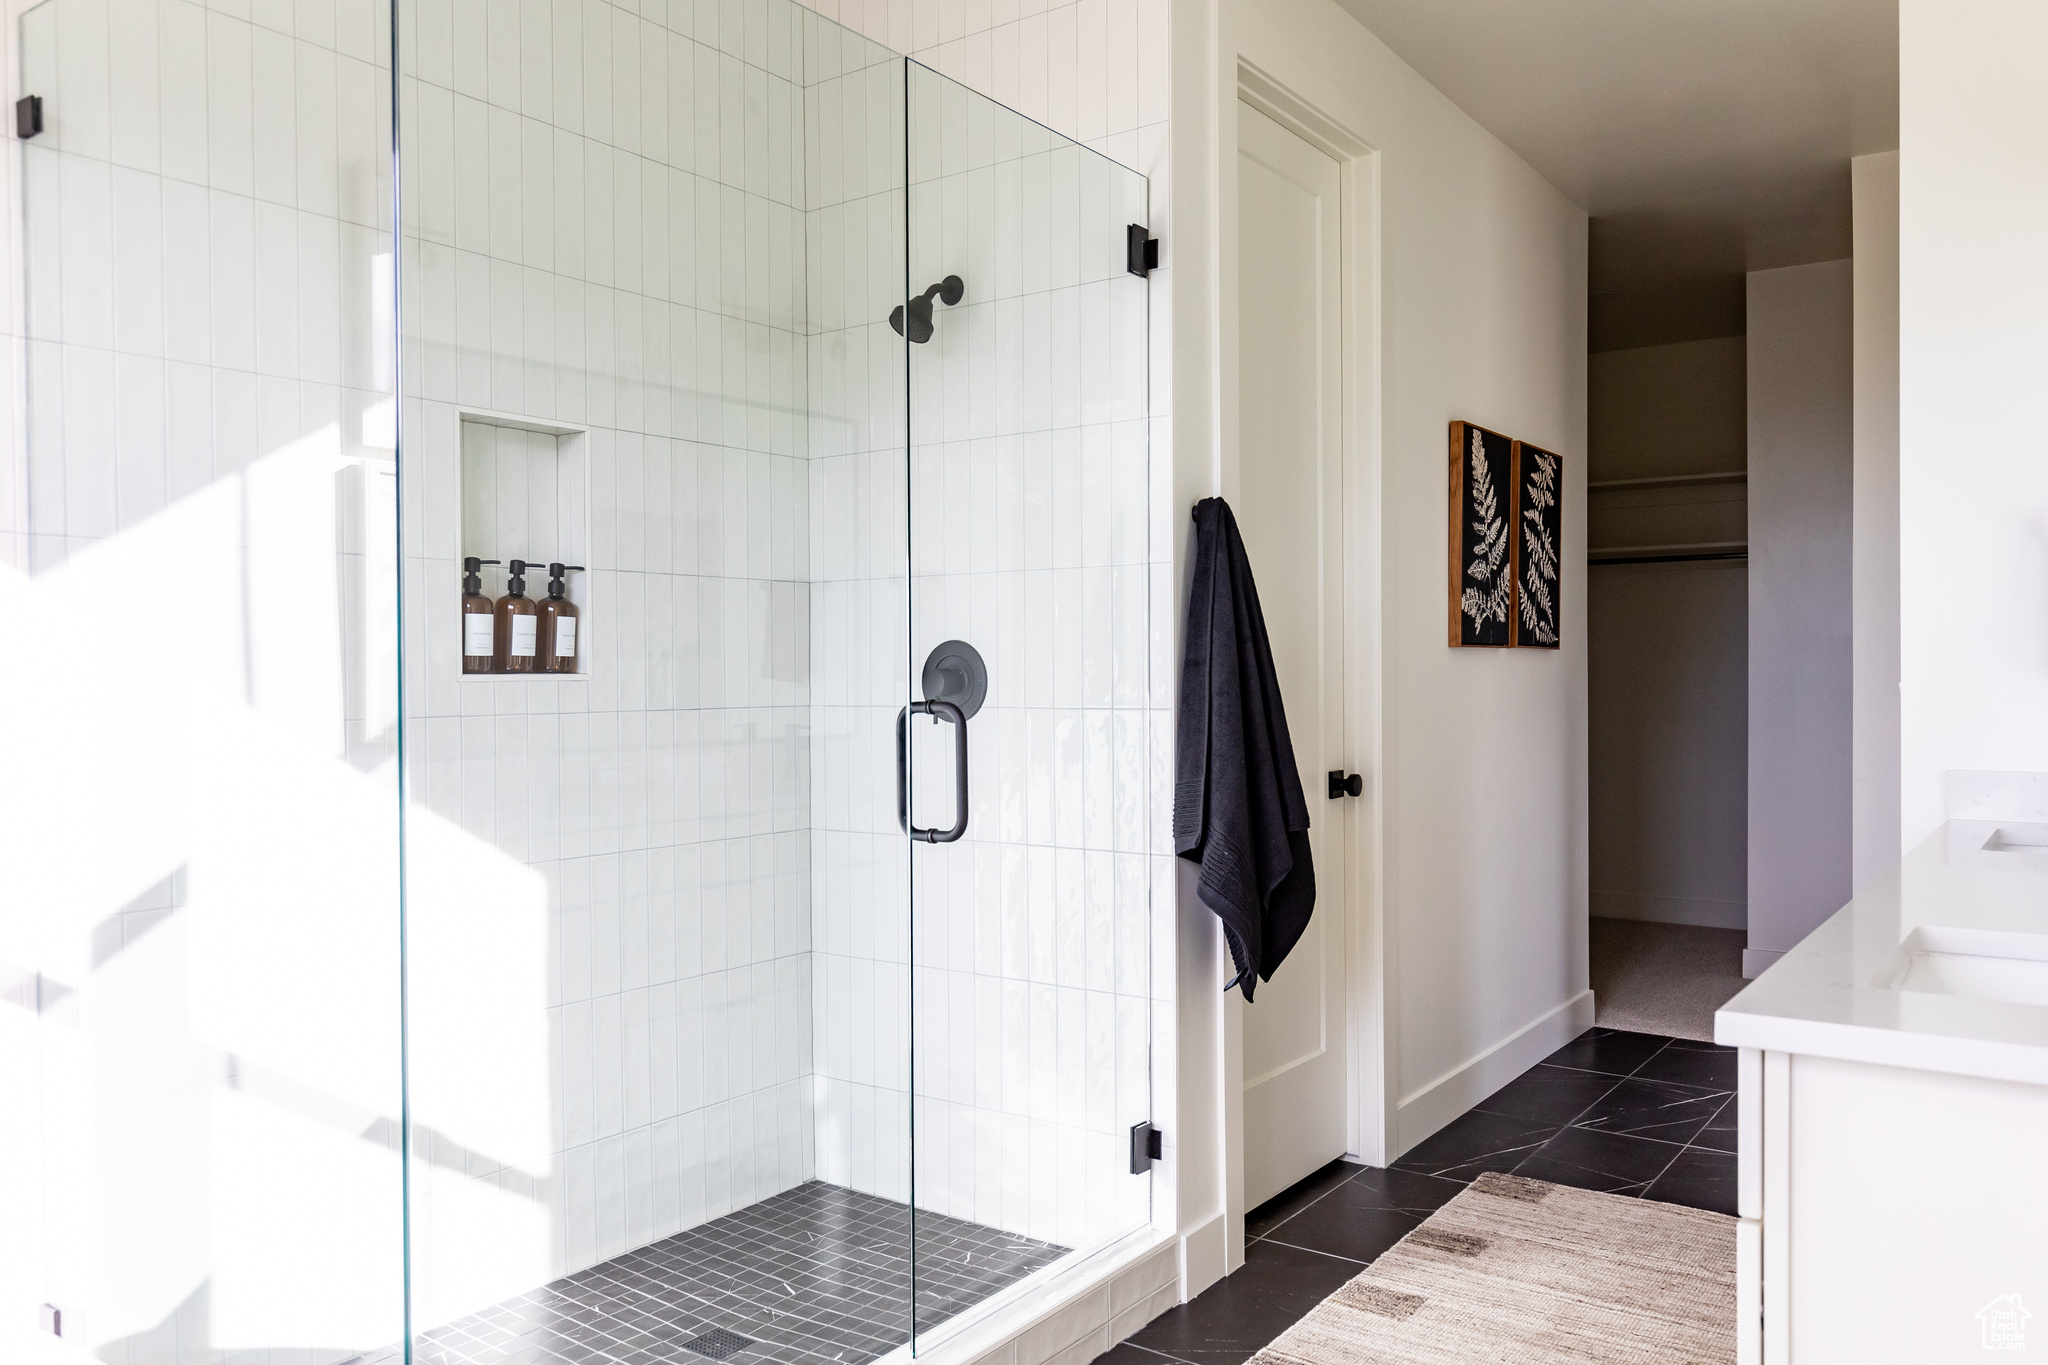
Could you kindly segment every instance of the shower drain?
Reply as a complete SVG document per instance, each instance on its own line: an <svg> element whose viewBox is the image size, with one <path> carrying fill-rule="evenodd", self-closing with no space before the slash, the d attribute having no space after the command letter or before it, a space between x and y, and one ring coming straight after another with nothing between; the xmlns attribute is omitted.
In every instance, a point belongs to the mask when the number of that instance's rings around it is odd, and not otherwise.
<svg viewBox="0 0 2048 1365"><path fill-rule="evenodd" d="M752 1344L752 1340L722 1328L715 1328L682 1343L682 1348L714 1360L723 1360Z"/></svg>

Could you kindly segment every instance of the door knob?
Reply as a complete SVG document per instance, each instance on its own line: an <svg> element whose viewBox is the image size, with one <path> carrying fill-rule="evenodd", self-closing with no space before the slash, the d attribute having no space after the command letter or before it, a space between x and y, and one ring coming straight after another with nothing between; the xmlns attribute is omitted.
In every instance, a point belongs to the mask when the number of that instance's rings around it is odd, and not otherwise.
<svg viewBox="0 0 2048 1365"><path fill-rule="evenodd" d="M1347 795L1355 797L1363 794L1363 776L1354 772L1347 776L1342 769L1329 771L1328 776L1328 799L1338 799Z"/></svg>

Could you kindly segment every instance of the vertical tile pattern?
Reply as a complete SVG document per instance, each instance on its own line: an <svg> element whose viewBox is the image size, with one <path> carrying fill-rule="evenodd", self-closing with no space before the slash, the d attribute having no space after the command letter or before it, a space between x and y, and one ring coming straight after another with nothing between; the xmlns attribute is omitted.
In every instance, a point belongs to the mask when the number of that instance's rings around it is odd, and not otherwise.
<svg viewBox="0 0 2048 1365"><path fill-rule="evenodd" d="M420 828L444 821L452 845L530 896L534 961L517 963L484 943L415 962L415 1112L424 1131L413 1209L420 1322L440 1322L770 1197L813 1175L810 763L812 572L805 263L804 33L788 0L648 8L599 0L421 0L407 7L405 113L408 459L409 768ZM457 489L490 469L505 483L490 494L500 537L540 535L552 496L560 535L588 526L580 594L589 653L580 679L462 679L455 616L462 553L478 553ZM476 879L450 879L441 897L414 895L408 913L424 936L436 918L503 938L513 909L484 914ZM523 1145L477 1115L515 1110L544 1135ZM460 420L464 412L581 431L565 439ZM502 539L495 557L546 557L548 547ZM450 1003L504 1018L488 1036ZM488 1087L457 1062L472 1057L496 1078ZM493 993L468 984L496 971Z"/></svg>
<svg viewBox="0 0 2048 1365"><path fill-rule="evenodd" d="M177 0L61 0L23 18L23 82L43 97L47 131L21 145L32 504L7 532L33 537L32 567L49 570L89 544L120 534L216 481L310 437L345 460L377 455L360 419L390 387L365 332L388 215L388 121L374 93L389 81L370 4L350 34L269 12L254 19Z"/></svg>
<svg viewBox="0 0 2048 1365"><path fill-rule="evenodd" d="M912 69L910 247L914 287L956 272L968 290L911 358L913 669L943 639L975 642L990 668L988 700L969 728L973 786L967 839L913 851L919 1203L1069 1245L1088 1246L1146 1221L1150 1182L1128 1173L1128 1126L1150 1116L1147 816L1151 806L1146 670L1146 283L1126 272L1126 224L1145 217L1143 178L944 78ZM952 805L946 747L933 736L918 746L915 784L924 824L941 823Z"/></svg>
<svg viewBox="0 0 2048 1365"><path fill-rule="evenodd" d="M813 1015L818 1175L827 1181L895 1200L910 1201L909 857L897 820L895 724L909 685L907 496L904 343L886 320L904 298L904 65L902 60L814 15L806 15L805 32L816 35L817 75L806 91L806 135L811 144L808 277L814 329L809 341L812 544L812 826Z"/></svg>
<svg viewBox="0 0 2048 1365"><path fill-rule="evenodd" d="M813 356L813 519L819 551L812 656L821 663L813 741L818 1158L821 1177L902 1198L914 1123L918 1206L1078 1247L1144 1222L1149 1184L1127 1174L1127 1126L1150 1115L1151 695L1147 649L1149 569L1145 284L1124 271L1124 224L1145 217L1141 178L946 79L914 66L909 74L907 292L901 281L906 242L890 232L869 278L847 280L843 321L821 300ZM894 722L929 648L948 637L974 642L991 667L987 705L970 724L971 824L962 843L916 847L906 868L895 820ZM883 197L878 214L822 204L812 210L814 262L855 258L840 243L862 221L894 223L900 135L853 137L861 93L852 74L813 86L817 130L842 129L840 201ZM951 741L922 719L910 726L918 824L951 820ZM910 347L885 324L891 307L949 273L966 283L960 304L940 307L931 341ZM907 434L886 424L906 389L911 403ZM902 625L904 573L910 575L913 620Z"/></svg>
<svg viewBox="0 0 2048 1365"><path fill-rule="evenodd" d="M505 577L512 557L541 565L582 561L588 552L585 506L588 493L583 434L534 430L465 418L460 425L460 555L498 561L498 567L483 567L487 591L503 585L493 581ZM569 577L566 594L580 605L585 598L580 577ZM528 583L528 595L538 596L545 591L545 583Z"/></svg>
<svg viewBox="0 0 2048 1365"><path fill-rule="evenodd" d="M389 38L376 3L190 3L186 0L54 0L20 12L4 48L44 107L44 132L11 148L21 215L0 229L20 257L21 335L7 337L6 430L20 429L25 477L0 477L0 560L12 621L37 643L36 663L8 683L9 777L26 799L9 814L9 1020L10 1170L35 1191L34 1277L63 1308L66 1342L120 1365L216 1365L245 1343L320 1365L399 1332L399 1095L394 500L389 373L372 338L390 321Z"/></svg>
<svg viewBox="0 0 2048 1365"><path fill-rule="evenodd" d="M1053 365L1082 355L1082 373L1097 375L1100 356L1063 347L1102 340L1099 315L1055 314L1045 280L981 285L989 273L1053 267L1040 251L1052 201L1077 209L1084 189L1056 178L1081 159L995 147L1015 121L961 99L934 119L942 186L912 200L912 240L965 247L971 268L920 257L910 290L957 270L992 316L973 322L997 372L1026 378L1022 393L976 383L964 370L941 386L942 435L927 438L933 412L922 408L913 424L915 524L920 535L915 640L879 639L838 612L813 611L823 633L847 630L913 670L938 639L994 639L990 708L975 724L974 772L1000 775L962 844L918 852L919 1202L1080 1246L1090 1239L1033 1196L994 1192L1029 1188L1027 1151L1051 1151L1035 1122L1074 1111L1065 1100L1004 1114L1034 1075L1064 1077L1058 1049L996 1051L995 1038L1056 1035L1073 1011L1042 1007L1071 981L1071 955L1033 962L1032 944L1083 944L1084 971L1126 973L1149 950L1148 989L1116 997L1115 1037L1146 1033L1171 1072L1175 880L1171 858L1172 718L1180 596L1172 565L1171 298L1168 17L1165 0L807 0L822 15L1148 177L1149 195L1128 211L1161 241L1161 263L1135 309L1150 338L1139 443L1145 463L1141 553L1100 550L1104 491L1095 476L1124 466L1098 457L1128 434L1097 420L1078 460L1072 444L1079 424L1039 416L1075 379ZM820 1163L830 1160L829 1130L870 1142L866 1107L827 1123L827 1097L860 1092L834 1083L820 1047ZM1111 704L1099 703L1101 676L1058 660L1058 645L1078 632L1086 659L1108 618ZM814 142L829 185L837 137L856 142L862 125L828 100ZM815 496L822 554L834 543L833 512L857 491L836 481ZM873 768L859 810L882 815L894 794ZM818 899L820 962L833 909L821 854ZM974 973L954 967L972 943L1003 966ZM863 737L870 751L886 761L894 737L872 724ZM901 375L875 365L873 393L901 393ZM820 967L819 1038L835 1035ZM1103 754L1110 755L1113 803L1099 805ZM1102 904L1119 937L1116 951L1101 948ZM814 378L813 403L847 401L848 387L822 391ZM1083 1011L1082 1036L1098 1040L1106 1024ZM878 357L902 341L869 330ZM884 317L894 297L871 298L867 318ZM891 677L886 697L899 706L906 685ZM1054 908L1052 920L1031 918L1033 904ZM1034 1178L1056 1187L1061 1164ZM838 814L846 797L813 799ZM1131 1016L1148 994L1150 1022ZM1025 1142L1009 1124L1026 1111ZM1132 1092L1116 1090L1119 1121Z"/></svg>
<svg viewBox="0 0 2048 1365"><path fill-rule="evenodd" d="M811 8L858 33L912 58L1064 135L1156 178L1162 173L1169 105L1168 16L1164 0L924 0L819 0Z"/></svg>

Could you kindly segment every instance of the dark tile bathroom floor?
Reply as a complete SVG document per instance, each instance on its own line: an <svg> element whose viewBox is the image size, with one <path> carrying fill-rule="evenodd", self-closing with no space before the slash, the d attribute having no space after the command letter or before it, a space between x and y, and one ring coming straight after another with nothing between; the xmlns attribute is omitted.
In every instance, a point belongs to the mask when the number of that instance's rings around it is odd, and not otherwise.
<svg viewBox="0 0 2048 1365"><path fill-rule="evenodd" d="M421 1365L658 1365L665 1362L836 1362L858 1365L887 1353L906 1340L911 1282L911 1210L903 1204L813 1181L713 1221L548 1284L526 1295L421 1335L412 1358ZM1059 1258L1067 1249L922 1211L916 1219L917 1316L921 1328L938 1324ZM396 1348L364 1359L361 1365L391 1365L404 1357Z"/></svg>
<svg viewBox="0 0 2048 1365"><path fill-rule="evenodd" d="M1735 1051L1710 1044L1597 1028L1580 1036L1385 1169L1335 1162L1246 1215L1246 1264L1190 1302L1172 1309L1097 1360L1099 1365L1161 1365L1161 1357L1190 1365L1240 1365L1414 1228L1483 1171L1508 1172L1580 1187L1735 1213Z"/></svg>

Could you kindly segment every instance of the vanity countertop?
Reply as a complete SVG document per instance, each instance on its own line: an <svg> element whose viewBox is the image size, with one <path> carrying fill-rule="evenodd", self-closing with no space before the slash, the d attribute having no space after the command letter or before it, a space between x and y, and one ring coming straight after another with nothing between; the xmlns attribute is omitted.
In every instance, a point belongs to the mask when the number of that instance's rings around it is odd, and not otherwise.
<svg viewBox="0 0 2048 1365"><path fill-rule="evenodd" d="M2048 825L1952 819L1717 1011L1714 1036L1718 1043L2048 1085Z"/></svg>

